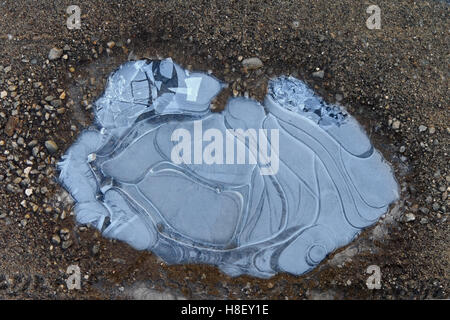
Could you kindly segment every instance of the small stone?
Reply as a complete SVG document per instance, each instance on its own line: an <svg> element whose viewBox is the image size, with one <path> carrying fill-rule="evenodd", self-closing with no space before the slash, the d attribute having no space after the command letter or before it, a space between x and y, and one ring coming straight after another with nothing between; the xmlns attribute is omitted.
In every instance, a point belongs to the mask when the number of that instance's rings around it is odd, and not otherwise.
<svg viewBox="0 0 450 320"><path fill-rule="evenodd" d="M399 129L401 124L399 120L395 120L392 124L392 128L395 130L398 130Z"/></svg>
<svg viewBox="0 0 450 320"><path fill-rule="evenodd" d="M60 244L61 240L59 236L57 235L53 235L51 241L53 244L58 245Z"/></svg>
<svg viewBox="0 0 450 320"><path fill-rule="evenodd" d="M428 214L429 213L429 209L425 207L421 207L419 210L424 214Z"/></svg>
<svg viewBox="0 0 450 320"><path fill-rule="evenodd" d="M414 214L412 213L407 213L405 216L405 217L404 221L406 222L410 222L415 220L416 218Z"/></svg>
<svg viewBox="0 0 450 320"><path fill-rule="evenodd" d="M434 134L436 131L435 127L430 127L429 129L429 133L432 134Z"/></svg>
<svg viewBox="0 0 450 320"><path fill-rule="evenodd" d="M116 45L114 41L111 41L107 43L107 47L111 49Z"/></svg>
<svg viewBox="0 0 450 320"><path fill-rule="evenodd" d="M323 70L319 70L319 71L314 72L313 71L312 76L316 78L320 78L323 79L324 77L324 72Z"/></svg>
<svg viewBox="0 0 450 320"><path fill-rule="evenodd" d="M439 205L436 201L435 203L433 203L432 207L433 211L438 211L439 209Z"/></svg>
<svg viewBox="0 0 450 320"><path fill-rule="evenodd" d="M13 116L8 119L8 120L5 127L5 133L10 137L13 135L17 125L18 125L20 119L14 116Z"/></svg>
<svg viewBox="0 0 450 320"><path fill-rule="evenodd" d="M29 188L25 190L25 193L28 197L32 195L33 194L33 190L30 188Z"/></svg>
<svg viewBox="0 0 450 320"><path fill-rule="evenodd" d="M45 146L50 153L53 153L57 151L58 150L58 146L57 145L54 141L50 140L48 140L45 142Z"/></svg>
<svg viewBox="0 0 450 320"><path fill-rule="evenodd" d="M401 153L405 152L406 148L405 146L401 146L399 150L400 154Z"/></svg>
<svg viewBox="0 0 450 320"><path fill-rule="evenodd" d="M341 102L343 99L343 95L341 94L337 94L336 93L335 98L337 102Z"/></svg>
<svg viewBox="0 0 450 320"><path fill-rule="evenodd" d="M255 70L260 68L263 66L263 62L257 57L254 57L245 59L242 61L242 65L248 69L249 70Z"/></svg>
<svg viewBox="0 0 450 320"><path fill-rule="evenodd" d="M7 91L2 91L0 94L0 98L3 99L8 96L6 95L8 94Z"/></svg>
<svg viewBox="0 0 450 320"><path fill-rule="evenodd" d="M423 125L420 125L419 128L419 132L423 132L427 130L427 127Z"/></svg>
<svg viewBox="0 0 450 320"><path fill-rule="evenodd" d="M32 153L34 157L37 157L39 154L39 148L40 147L36 146L32 148Z"/></svg>
<svg viewBox="0 0 450 320"><path fill-rule="evenodd" d="M428 219L424 217L422 219L421 217L420 223L423 224L427 224L428 223Z"/></svg>
<svg viewBox="0 0 450 320"><path fill-rule="evenodd" d="M60 58L63 54L63 50L58 48L52 48L49 53L48 58L50 60L55 60Z"/></svg>
<svg viewBox="0 0 450 320"><path fill-rule="evenodd" d="M8 191L12 193L15 193L17 190L17 188L11 184L7 184L6 189Z"/></svg>
<svg viewBox="0 0 450 320"><path fill-rule="evenodd" d="M100 249L100 245L98 244L94 244L92 248L92 252L95 256L96 255L99 253Z"/></svg>
<svg viewBox="0 0 450 320"><path fill-rule="evenodd" d="M64 228L60 230L60 235L63 240L69 240L70 236L70 230L66 228Z"/></svg>
<svg viewBox="0 0 450 320"><path fill-rule="evenodd" d="M64 250L67 249L72 246L72 241L70 240L66 241L65 240L62 244L62 247Z"/></svg>
<svg viewBox="0 0 450 320"><path fill-rule="evenodd" d="M56 99L52 101L51 104L52 106L56 108L60 108L62 105L62 101L58 99Z"/></svg>

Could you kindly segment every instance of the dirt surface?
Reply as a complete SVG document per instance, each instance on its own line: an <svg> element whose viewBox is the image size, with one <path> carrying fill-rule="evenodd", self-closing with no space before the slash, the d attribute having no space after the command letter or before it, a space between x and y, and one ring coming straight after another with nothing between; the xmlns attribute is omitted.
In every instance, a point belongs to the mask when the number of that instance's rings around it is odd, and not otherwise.
<svg viewBox="0 0 450 320"><path fill-rule="evenodd" d="M92 299L161 298L207 298L318 299L322 298L351 299L403 299L448 298L450 289L449 170L449 4L436 1L374 1L381 9L381 30L371 30L366 27L366 8L374 2L345 0L285 1L165 0L81 1L81 30L68 30L66 9L73 1L51 1L5 0L0 4L0 298ZM141 58L171 57L185 68L213 72L216 77L231 84L227 94L249 96L261 100L265 93L267 80L277 75L290 74L304 80L329 102L339 102L364 125L376 146L393 166L402 191L402 198L377 225L365 231L354 243L332 255L315 270L301 277L283 274L264 280L247 277L229 278L214 267L201 265L168 266L150 252L139 252L122 243L105 239L91 227L76 225L70 198L57 182L56 163L82 130L92 122L92 104L103 89L107 75L126 60ZM369 290L366 285L367 267L375 264L381 269L381 290ZM71 265L78 265L81 271L81 290L68 290L66 270ZM241 60L250 57L259 57L264 65L255 71L243 68ZM59 58L49 61L48 56L52 48L64 49ZM224 97L215 102L214 108L221 110ZM323 77L313 74L323 70Z"/></svg>

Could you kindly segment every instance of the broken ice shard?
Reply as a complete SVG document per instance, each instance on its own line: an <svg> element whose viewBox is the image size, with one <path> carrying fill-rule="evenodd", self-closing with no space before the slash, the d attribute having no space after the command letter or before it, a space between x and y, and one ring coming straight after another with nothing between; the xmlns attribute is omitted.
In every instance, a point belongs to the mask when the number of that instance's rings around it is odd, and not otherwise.
<svg viewBox="0 0 450 320"><path fill-rule="evenodd" d="M104 236L121 240L140 250L150 250L169 263L204 263L216 265L228 275L248 274L259 277L269 277L279 272L302 274L312 269L332 251L349 243L362 229L374 223L398 197L398 186L388 165L374 148L356 120L339 107L327 104L301 81L291 77L281 77L270 81L268 93L263 105L254 100L243 98L230 99L224 111L215 114L209 111L210 102L225 85L208 74L186 71L169 59L159 61L127 62L111 75L104 93L95 103L96 124L82 133L60 162L60 180L76 201L75 211L78 223L95 225ZM269 162L250 147L257 141L267 141L271 161L277 160L276 170L271 174L263 173ZM245 159L238 159L238 150L247 151Z"/></svg>

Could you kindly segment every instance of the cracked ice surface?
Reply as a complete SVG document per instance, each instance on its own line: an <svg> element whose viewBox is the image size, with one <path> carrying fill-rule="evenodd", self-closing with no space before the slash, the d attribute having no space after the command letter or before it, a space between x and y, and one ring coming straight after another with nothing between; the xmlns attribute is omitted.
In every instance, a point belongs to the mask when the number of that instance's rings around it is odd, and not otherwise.
<svg viewBox="0 0 450 320"><path fill-rule="evenodd" d="M169 263L206 263L216 265L229 275L248 274L259 277L269 277L279 272L301 274L313 268L332 251L347 244L364 228L374 223L398 197L398 187L390 168L373 146L355 119L336 106L328 105L301 81L291 77L282 77L272 80L263 106L252 99L238 98L231 99L222 113L210 113L209 104L225 85L205 73L187 72L169 59L158 61L127 62L111 75L104 93L95 103L96 125L82 133L60 162L60 180L76 201L75 211L78 223L95 225L106 237L119 239L140 250L151 250ZM254 129L267 134L267 140L272 146L273 138L269 133L276 129L279 134L278 169L274 175L260 174L265 164L258 159L241 164L217 161L209 164L204 161L175 163L171 154L176 143L172 138L177 129L184 129L196 144L204 148L207 144L196 130L200 121L203 132L214 129L225 137L222 145L231 140L233 148L249 148L254 136L239 135L235 129ZM233 140L229 132L236 133Z"/></svg>

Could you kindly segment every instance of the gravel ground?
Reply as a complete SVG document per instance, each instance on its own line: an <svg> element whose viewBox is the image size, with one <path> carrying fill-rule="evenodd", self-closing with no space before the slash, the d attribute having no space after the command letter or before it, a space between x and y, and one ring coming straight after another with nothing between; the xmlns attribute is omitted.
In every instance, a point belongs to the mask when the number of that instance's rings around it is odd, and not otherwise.
<svg viewBox="0 0 450 320"><path fill-rule="evenodd" d="M25 298L67 299L185 298L356 299L403 299L448 298L450 289L449 210L450 173L449 168L449 4L436 1L377 0L382 19L380 31L366 28L366 8L375 2L343 0L289 1L174 0L82 1L81 30L68 30L66 9L73 1L0 0L0 190L0 298L10 299ZM58 184L55 164L81 131L92 122L91 104L102 91L107 74L128 59L170 57L186 68L208 71L230 84L230 89L213 104L218 111L223 107L226 95L249 95L257 99L264 97L268 78L288 73L304 80L329 102L339 102L363 124L377 147L393 165L402 191L402 198L377 225L367 230L352 244L329 257L319 268L301 277L282 274L266 280L248 277L228 278L214 267L201 265L168 266L149 252L138 252L122 243L105 239L91 227L75 225L70 197ZM381 290L368 290L366 268L375 264L381 269ZM66 270L71 265L78 265L82 273L80 290L68 290ZM254 71L242 66L242 59L258 57L264 65Z"/></svg>

